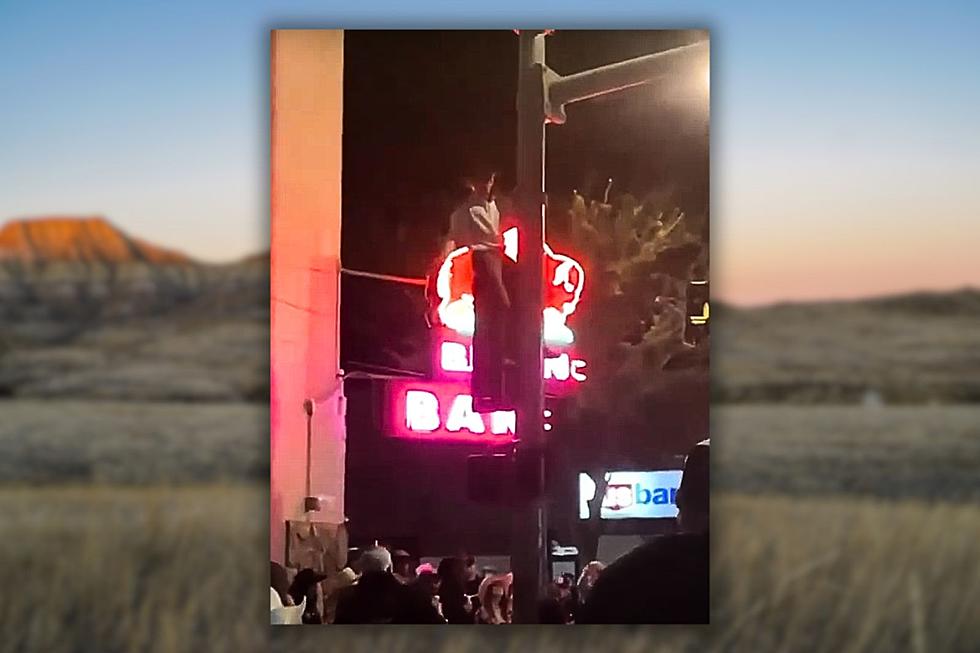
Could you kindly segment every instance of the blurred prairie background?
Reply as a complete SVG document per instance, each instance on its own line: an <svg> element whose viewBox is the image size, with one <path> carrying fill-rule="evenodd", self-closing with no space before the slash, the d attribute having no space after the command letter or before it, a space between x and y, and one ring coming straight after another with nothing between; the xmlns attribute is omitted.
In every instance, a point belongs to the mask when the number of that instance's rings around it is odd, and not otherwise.
<svg viewBox="0 0 980 653"><path fill-rule="evenodd" d="M272 633L266 624L268 424L267 402L268 272L263 255L215 267L136 239L102 218L63 218L8 222L0 231L0 316L0 526L3 530L4 599L0 605L0 651L186 651L316 650L349 639L349 650L481 651L504 643L498 633L446 631L386 632L369 641L355 633L304 629ZM860 301L717 309L713 343L714 539L712 627L616 631L624 649L672 651L975 651L980 637L980 518L977 464L980 459L980 382L974 372L980 360L980 292L965 290ZM541 629L521 632L508 650L592 648L611 641L599 631Z"/></svg>

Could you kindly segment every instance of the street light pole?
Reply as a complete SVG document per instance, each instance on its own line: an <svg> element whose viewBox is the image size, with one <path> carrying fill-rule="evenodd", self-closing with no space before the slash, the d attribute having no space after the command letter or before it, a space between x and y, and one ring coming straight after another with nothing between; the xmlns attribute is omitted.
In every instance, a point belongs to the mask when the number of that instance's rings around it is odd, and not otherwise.
<svg viewBox="0 0 980 653"><path fill-rule="evenodd" d="M517 404L517 432L520 439L516 453L521 460L521 468L532 470L542 488L544 477L543 385L542 350L543 324L542 303L543 293L542 262L544 238L545 56L545 33L521 30L519 34L519 70L517 104L518 124L517 147L517 203L520 222L517 259L518 292L515 298L519 400ZM537 597L545 581L547 565L546 519L542 496L536 496L515 507L512 537L512 568L514 572L514 620L518 623L537 623Z"/></svg>
<svg viewBox="0 0 980 653"><path fill-rule="evenodd" d="M517 267L518 287L514 303L517 351L519 399L516 403L518 443L515 452L524 480L537 490L545 487L545 434L543 428L543 365L542 360L544 279L542 262L545 227L544 163L545 159L545 123L562 124L566 121L564 105L643 84L668 72L677 60L701 54L707 65L708 42L704 41L566 76L559 75L546 66L545 41L548 30L519 30L517 168L517 201L520 230ZM515 509L512 534L511 565L514 572L514 621L518 623L537 623L537 596L545 583L549 551L543 495L539 491L532 499L522 501Z"/></svg>

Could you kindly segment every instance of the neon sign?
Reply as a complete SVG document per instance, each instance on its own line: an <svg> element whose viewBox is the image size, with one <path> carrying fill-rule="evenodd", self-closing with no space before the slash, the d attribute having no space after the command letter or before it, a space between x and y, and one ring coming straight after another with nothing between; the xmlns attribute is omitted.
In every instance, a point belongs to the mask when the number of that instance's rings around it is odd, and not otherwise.
<svg viewBox="0 0 980 653"><path fill-rule="evenodd" d="M459 375L471 373L473 369L472 362L472 343L458 340L438 340L436 368L445 375ZM587 362L566 352L562 352L554 356L546 357L543 362L544 380L563 382L570 381L581 383L587 379L587 374L583 371L587 366Z"/></svg>
<svg viewBox="0 0 980 653"><path fill-rule="evenodd" d="M579 304L585 280L584 270L579 262L564 254L556 254L548 245L544 244L543 270L546 287L543 307L544 340L550 344L567 345L574 343L574 332L565 324ZM475 317L473 301L473 279L472 256L470 248L462 247L451 252L439 268L436 280L436 294L439 301L437 312L440 322L458 335L470 336L474 333ZM512 227L503 233L505 255L517 261L517 227Z"/></svg>
<svg viewBox="0 0 980 653"><path fill-rule="evenodd" d="M397 437L419 440L448 440L490 443L505 443L514 440L516 428L516 411L499 411L489 414L481 414L474 411L467 383L456 383L416 381L396 381L390 385L390 430Z"/></svg>
<svg viewBox="0 0 980 653"><path fill-rule="evenodd" d="M432 330L432 380L391 380L388 388L387 431L391 436L419 441L449 441L496 444L507 443L516 439L516 411L502 410L487 414L475 412L470 391L470 380L473 370L472 338L475 320L472 289L473 275L472 257L469 248L459 248L449 254L440 265L435 282L435 297L427 293L439 323ZM548 396L560 396L587 380L587 363L573 351L574 334L566 323L580 302L585 277L583 267L572 258L555 252L545 243L542 261L546 287L543 312L544 340L550 345L543 361L543 375ZM515 227L503 232L504 255L516 262L518 255L518 233ZM542 427L550 432L554 425L546 420ZM552 410L544 410L545 420L553 416Z"/></svg>

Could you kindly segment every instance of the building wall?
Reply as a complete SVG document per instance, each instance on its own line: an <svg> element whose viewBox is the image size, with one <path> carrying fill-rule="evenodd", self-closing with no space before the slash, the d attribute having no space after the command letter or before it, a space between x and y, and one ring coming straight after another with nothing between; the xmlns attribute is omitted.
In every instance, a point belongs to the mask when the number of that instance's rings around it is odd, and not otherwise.
<svg viewBox="0 0 980 653"><path fill-rule="evenodd" d="M312 421L312 494L322 496L322 511L311 516L317 521L342 524L344 516L345 405L339 371L338 331L340 248L343 82L343 32L339 30L273 30L271 40L271 488L270 506L271 560L284 561L285 520L302 518L306 484L307 419L303 401L313 399L315 410Z"/></svg>

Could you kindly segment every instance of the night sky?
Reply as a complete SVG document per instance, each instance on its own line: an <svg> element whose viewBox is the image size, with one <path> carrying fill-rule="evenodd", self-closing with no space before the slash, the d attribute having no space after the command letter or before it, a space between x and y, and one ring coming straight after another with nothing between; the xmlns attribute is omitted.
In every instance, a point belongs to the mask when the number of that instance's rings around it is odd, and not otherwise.
<svg viewBox="0 0 980 653"><path fill-rule="evenodd" d="M512 31L346 31L343 178L343 258L345 267L421 276L446 227L454 202L461 198L461 178L469 165L487 164L501 170L503 190L513 187L516 152L516 81L518 38ZM567 124L548 128L547 186L552 197L566 195L575 187L589 197L599 196L609 176L616 180L615 190L641 193L672 184L690 213L706 211L708 159L706 102L702 86L671 81L637 88L569 107ZM548 65L562 75L700 40L708 36L702 31L559 31L548 38ZM404 246L396 253L378 244L399 237Z"/></svg>

